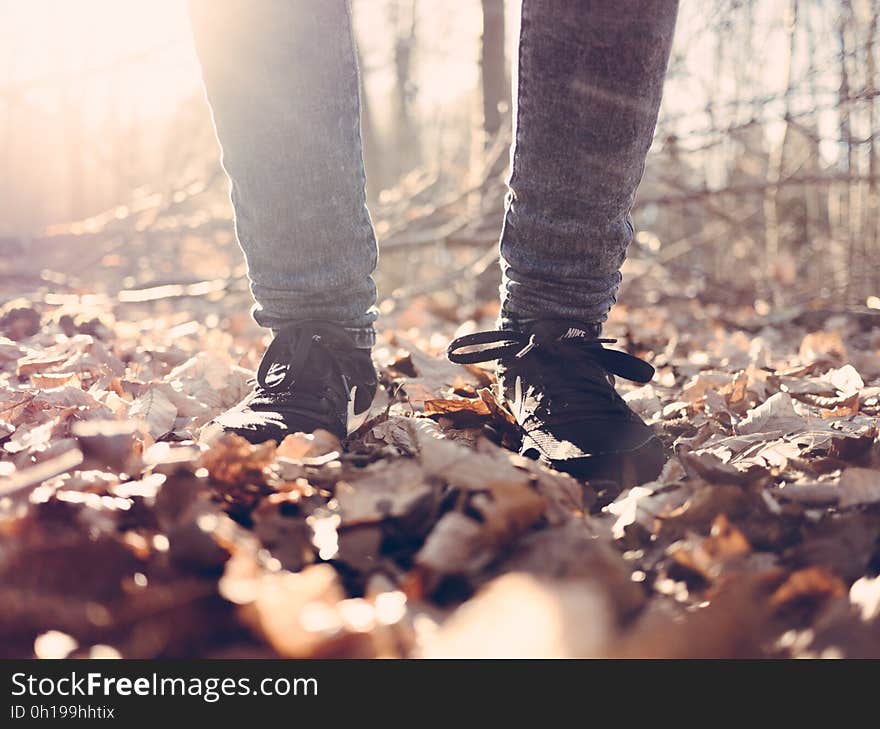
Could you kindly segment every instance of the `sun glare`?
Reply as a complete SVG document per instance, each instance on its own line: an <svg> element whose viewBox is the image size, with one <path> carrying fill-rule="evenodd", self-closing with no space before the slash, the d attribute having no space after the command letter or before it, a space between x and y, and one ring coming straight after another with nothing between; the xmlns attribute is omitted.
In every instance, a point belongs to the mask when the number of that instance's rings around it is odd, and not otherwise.
<svg viewBox="0 0 880 729"><path fill-rule="evenodd" d="M123 109L132 104L145 113L160 113L198 86L198 68L190 42L186 3L182 0L78 0L74 3L67 0L6 0L0 4L0 57L5 56L0 83L33 103L53 104L64 94L81 100L88 107L99 107L108 101Z"/></svg>

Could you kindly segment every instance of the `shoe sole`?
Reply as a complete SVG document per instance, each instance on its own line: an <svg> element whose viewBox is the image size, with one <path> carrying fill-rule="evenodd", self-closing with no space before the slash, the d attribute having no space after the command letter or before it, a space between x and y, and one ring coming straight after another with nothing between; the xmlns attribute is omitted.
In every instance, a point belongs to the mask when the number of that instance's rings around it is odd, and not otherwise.
<svg viewBox="0 0 880 729"><path fill-rule="evenodd" d="M380 414L382 410L376 407L379 391L378 387L371 401L365 410L358 414L354 413L354 404L357 393L357 386L354 386L351 391L348 403L347 418L346 422L347 426L347 431L346 435L350 436L356 432L367 422Z"/></svg>
<svg viewBox="0 0 880 729"><path fill-rule="evenodd" d="M660 440L655 436L634 450L602 454L583 458L555 461L541 455L537 460L555 469L567 473L583 480L591 480L614 481L622 489L644 484L657 478L667 460L667 456ZM524 443L522 453L526 456L528 450L536 451L540 454L540 450L533 446L529 447Z"/></svg>

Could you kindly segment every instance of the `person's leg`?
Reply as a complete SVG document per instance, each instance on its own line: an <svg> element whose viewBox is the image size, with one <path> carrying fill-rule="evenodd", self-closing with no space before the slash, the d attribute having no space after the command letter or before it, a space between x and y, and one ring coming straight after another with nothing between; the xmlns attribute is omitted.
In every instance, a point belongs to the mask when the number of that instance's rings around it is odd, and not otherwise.
<svg viewBox="0 0 880 729"><path fill-rule="evenodd" d="M216 130L222 149L222 163L231 181L237 236L247 259L257 322L278 331L289 323L304 320L326 320L354 328L361 345L371 345L376 291L371 275L377 260L376 240L366 207L359 121L359 90L357 61L347 0L190 0L192 27Z"/></svg>
<svg viewBox="0 0 880 729"><path fill-rule="evenodd" d="M655 128L677 12L677 0L523 0L514 117L514 148L507 209L501 241L503 273L502 310L505 316L524 319L550 317L597 323L604 321L616 298L625 251L634 234L629 213Z"/></svg>
<svg viewBox="0 0 880 729"><path fill-rule="evenodd" d="M261 360L253 393L237 407L216 418L213 429L235 433L254 442L283 439L289 433L324 428L342 437L367 415L378 383L369 353L374 339L376 289L371 275L378 259L376 241L365 203L365 178L360 139L358 71L348 1L342 0L190 0L193 32L226 172L231 180L236 232L248 264L257 322L274 330L275 337Z"/></svg>
<svg viewBox="0 0 880 729"><path fill-rule="evenodd" d="M633 231L629 213L655 127L677 11L677 0L523 0L515 111L513 159L506 213L500 246L503 272L501 330L462 336L450 344L449 358L461 363L497 360L498 388L520 427L523 452L584 477L613 479L627 486L654 478L664 463L664 451L653 432L614 390L612 374L645 383L653 377L653 367L626 353L607 349L598 337L620 282L619 270Z"/></svg>

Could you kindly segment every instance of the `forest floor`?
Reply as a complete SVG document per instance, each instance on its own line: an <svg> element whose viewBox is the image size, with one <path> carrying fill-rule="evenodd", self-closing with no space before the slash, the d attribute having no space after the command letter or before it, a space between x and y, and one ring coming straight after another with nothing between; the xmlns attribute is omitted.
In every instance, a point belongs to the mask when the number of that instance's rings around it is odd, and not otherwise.
<svg viewBox="0 0 880 729"><path fill-rule="evenodd" d="M880 316L811 307L774 311L677 285L674 297L662 274L635 273L605 331L619 346L654 363L658 375L643 388L620 383L627 400L656 430L672 454L658 481L623 490L612 483L581 482L518 456L509 417L493 399L490 371L450 364L442 356L449 337L492 325L498 306L491 299L462 302L444 290L385 305L375 358L381 372L385 412L343 444L327 433L290 435L283 443L254 446L234 437L206 433L202 426L243 396L266 339L250 319L237 254L231 244L192 238L134 253L126 241L89 259L91 247L71 237L4 257L0 274L0 415L0 654L7 657L106 656L140 657L537 656L713 657L880 656L880 440Z"/></svg>

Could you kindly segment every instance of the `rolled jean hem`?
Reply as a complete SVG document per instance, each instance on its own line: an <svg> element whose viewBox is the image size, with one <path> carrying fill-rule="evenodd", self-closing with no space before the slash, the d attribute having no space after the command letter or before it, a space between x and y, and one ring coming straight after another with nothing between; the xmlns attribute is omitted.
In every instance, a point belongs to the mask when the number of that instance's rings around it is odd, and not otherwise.
<svg viewBox="0 0 880 729"><path fill-rule="evenodd" d="M344 328L352 339L357 349L371 349L375 346L376 340L376 332L374 327L345 327ZM283 326L280 327L272 327L273 333L277 335L280 330L284 328Z"/></svg>
<svg viewBox="0 0 880 729"><path fill-rule="evenodd" d="M510 322L514 329L517 323L524 324L530 324L542 319L560 319L580 323L586 325L594 325L600 330L607 319L610 310L616 302L616 295L611 303L598 306L580 308L572 306L555 306L551 304L518 307L511 299L507 291L502 286L501 299L501 307L498 319L499 323ZM523 292L519 292L518 298L522 297Z"/></svg>
<svg viewBox="0 0 880 729"><path fill-rule="evenodd" d="M258 324L271 329L274 334L289 326L299 322L316 320L332 322L341 325L351 337L357 348L369 349L376 345L376 330L372 323L375 317L369 315L365 317L369 323L364 323L348 321L339 321L331 317L319 316L280 317L266 314L266 311L258 310L255 306L254 317Z"/></svg>
<svg viewBox="0 0 880 729"><path fill-rule="evenodd" d="M594 319L554 315L530 316L517 314L503 307L498 316L497 325L499 329L520 332L527 331L538 321L542 319L563 319L569 321L577 322L593 336L598 337L602 334L603 323Z"/></svg>

